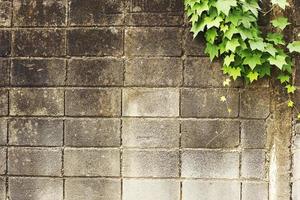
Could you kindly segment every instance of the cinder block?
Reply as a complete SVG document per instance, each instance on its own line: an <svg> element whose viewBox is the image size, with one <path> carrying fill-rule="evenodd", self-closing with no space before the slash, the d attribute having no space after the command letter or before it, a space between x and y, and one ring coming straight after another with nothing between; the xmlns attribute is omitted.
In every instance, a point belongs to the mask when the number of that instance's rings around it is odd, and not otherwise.
<svg viewBox="0 0 300 200"><path fill-rule="evenodd" d="M237 181L214 181L192 180L185 180L183 181L182 190L183 196L182 200L240 200L240 183Z"/></svg>
<svg viewBox="0 0 300 200"><path fill-rule="evenodd" d="M225 81L226 77L223 73L221 69L221 63L218 61L211 62L211 60L207 57L196 57L192 58L190 57L185 60L184 64L185 68L184 73L184 85L186 86L199 87L223 87L223 82ZM231 87L236 87L241 85L241 81L234 81L236 82L231 82ZM196 45L200 46L200 43Z"/></svg>
<svg viewBox="0 0 300 200"><path fill-rule="evenodd" d="M11 63L9 59L0 59L0 86L8 86L9 84L9 73L10 63ZM1 6L1 2L0 1L0 6ZM0 15L0 20L1 20L1 16ZM0 8L1 11L1 7ZM0 22L1 25L1 21Z"/></svg>
<svg viewBox="0 0 300 200"><path fill-rule="evenodd" d="M8 149L8 173L11 175L24 175L47 176L60 176L62 167L62 153L60 148L30 148L16 147L12 147Z"/></svg>
<svg viewBox="0 0 300 200"><path fill-rule="evenodd" d="M180 133L179 121L175 120L161 119L163 120L157 119L146 119L132 118L130 119L124 119L122 123L122 132L123 146L128 147L139 147L143 148L158 147L172 148L179 147L179 131Z"/></svg>
<svg viewBox="0 0 300 200"><path fill-rule="evenodd" d="M129 150L125 149L123 152L123 176L128 177L178 177L179 173L179 152L175 150L164 151L162 150Z"/></svg>
<svg viewBox="0 0 300 200"><path fill-rule="evenodd" d="M239 145L239 130L240 122L232 120L185 120L181 122L182 147L191 148L231 148L235 147Z"/></svg>
<svg viewBox="0 0 300 200"><path fill-rule="evenodd" d="M8 115L8 91L4 89L0 89L0 116L4 116Z"/></svg>
<svg viewBox="0 0 300 200"><path fill-rule="evenodd" d="M268 200L268 183L260 183L244 182L246 183L242 183L242 200Z"/></svg>
<svg viewBox="0 0 300 200"><path fill-rule="evenodd" d="M228 118L237 117L239 109L239 95L238 90L234 89L229 89L231 90L225 89L182 89L181 94L182 94L181 109L181 115L184 117L205 117L210 118L217 117ZM221 102L220 98L223 96L227 97L227 102Z"/></svg>
<svg viewBox="0 0 300 200"><path fill-rule="evenodd" d="M123 60L121 59L101 58L103 59L73 59L69 61L68 66L68 70L67 85L78 86L123 86L123 75L124 71Z"/></svg>
<svg viewBox="0 0 300 200"><path fill-rule="evenodd" d="M13 32L14 36L13 51L15 56L48 56L46 57L55 56L65 56L65 34L63 30L47 30L21 29Z"/></svg>
<svg viewBox="0 0 300 200"><path fill-rule="evenodd" d="M113 25L123 25L123 16L122 14L125 9L125 0L83 0L85 1L77 0L70 0L70 25L79 25L83 26L94 25L106 25L104 26Z"/></svg>
<svg viewBox="0 0 300 200"><path fill-rule="evenodd" d="M45 178L33 178L25 177L27 178L15 177L10 177L9 180L9 194L8 194L11 200L21 200L19 199L26 200L63 200L63 180L61 179Z"/></svg>
<svg viewBox="0 0 300 200"><path fill-rule="evenodd" d="M0 145L5 145L7 142L7 120L5 119L0 119Z"/></svg>
<svg viewBox="0 0 300 200"><path fill-rule="evenodd" d="M86 178L67 178L65 184L65 199L68 200L81 200L85 199L90 200L120 200L121 198L121 183L120 179Z"/></svg>
<svg viewBox="0 0 300 200"><path fill-rule="evenodd" d="M49 89L23 88L21 89L14 89L10 90L10 114L16 116L42 116L46 115L51 116L60 116L64 114L64 91L61 89Z"/></svg>
<svg viewBox="0 0 300 200"><path fill-rule="evenodd" d="M6 171L6 164L7 166L6 159L6 148L2 147L0 147L0 175L4 175Z"/></svg>
<svg viewBox="0 0 300 200"><path fill-rule="evenodd" d="M248 89L244 90L241 94L240 116L246 118L260 118L264 119L267 118L270 113L270 93L268 89L264 88L256 88L254 89Z"/></svg>
<svg viewBox="0 0 300 200"><path fill-rule="evenodd" d="M65 92L65 99L66 105L65 109L66 111L66 115L71 116L120 116L121 112L121 89L70 89Z"/></svg>
<svg viewBox="0 0 300 200"><path fill-rule="evenodd" d="M1 12L0 21L0 26L8 27L11 26L11 22L12 8L12 1L10 0L4 0L0 2L0 14Z"/></svg>
<svg viewBox="0 0 300 200"><path fill-rule="evenodd" d="M127 88L123 90L123 115L126 116L172 116L174 117L179 115L179 93L178 89L170 88L166 89L160 88L151 89L153 88Z"/></svg>
<svg viewBox="0 0 300 200"><path fill-rule="evenodd" d="M88 56L86 55L95 56L104 56L108 55L119 56L123 54L123 31L119 29L115 28L104 28L102 29L73 29L68 31L67 34L68 42L67 40L68 46L68 55L75 56Z"/></svg>
<svg viewBox="0 0 300 200"><path fill-rule="evenodd" d="M182 177L197 178L239 178L239 152L223 152L219 150L184 150L182 154Z"/></svg>
<svg viewBox="0 0 300 200"><path fill-rule="evenodd" d="M181 85L182 75L182 61L177 58L134 58L130 59L126 62L125 79L125 85L134 86L177 86Z"/></svg>
<svg viewBox="0 0 300 200"><path fill-rule="evenodd" d="M13 14L14 12L13 20L14 26L60 26L65 25L66 6L67 0L41 0L43 1L29 0L25 1L19 0L14 0L13 5Z"/></svg>
<svg viewBox="0 0 300 200"><path fill-rule="evenodd" d="M126 200L152 200L156 199L163 200L179 200L180 198L180 183L178 180L174 180L166 179L162 180L156 179L157 180L143 179L125 179L123 182L123 199Z"/></svg>
<svg viewBox="0 0 300 200"><path fill-rule="evenodd" d="M81 146L106 147L104 146L110 147L114 146L116 147L120 146L120 127L121 123L119 119L71 119L65 121L65 142L67 146Z"/></svg>
<svg viewBox="0 0 300 200"><path fill-rule="evenodd" d="M264 148L266 145L267 134L266 131L266 122L263 120L247 120L241 122L241 142L244 148Z"/></svg>
<svg viewBox="0 0 300 200"><path fill-rule="evenodd" d="M63 86L64 84L66 73L65 67L66 63L64 60L60 59L14 59L13 62L11 72L11 84L17 86Z"/></svg>
<svg viewBox="0 0 300 200"><path fill-rule="evenodd" d="M5 30L0 30L0 56L3 57L9 56L11 53L11 48L12 36L11 31ZM3 3L2 1L1 3Z"/></svg>
<svg viewBox="0 0 300 200"><path fill-rule="evenodd" d="M41 119L13 119L9 121L9 145L22 145L43 146L61 146L63 139L63 120Z"/></svg>
<svg viewBox="0 0 300 200"><path fill-rule="evenodd" d="M120 151L117 149L88 149L82 148L78 149L66 148L64 152L64 170L66 176L120 176Z"/></svg>
<svg viewBox="0 0 300 200"><path fill-rule="evenodd" d="M265 162L266 156L264 150L251 149L247 149L242 152L242 157L241 176L244 178L251 178L264 179L265 177Z"/></svg>
<svg viewBox="0 0 300 200"><path fill-rule="evenodd" d="M182 34L182 30L179 28L155 28L130 28L125 31L125 54L131 56L136 56L141 55L146 56L150 55L163 56L181 56L182 52L181 46L182 46L181 38Z"/></svg>
<svg viewBox="0 0 300 200"><path fill-rule="evenodd" d="M6 196L6 181L5 177L0 177L0 199L1 199L5 200Z"/></svg>

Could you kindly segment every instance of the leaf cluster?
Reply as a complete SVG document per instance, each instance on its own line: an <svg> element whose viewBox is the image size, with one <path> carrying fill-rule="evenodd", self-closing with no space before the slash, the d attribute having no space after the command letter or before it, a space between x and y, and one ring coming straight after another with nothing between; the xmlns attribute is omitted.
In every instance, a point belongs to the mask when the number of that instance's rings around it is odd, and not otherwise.
<svg viewBox="0 0 300 200"><path fill-rule="evenodd" d="M191 31L195 37L203 31L206 41L206 47L205 51L209 56L211 60L221 57L223 61L222 69L224 74L228 75L235 80L239 77L244 78L248 84L259 79L267 76L271 76L271 71L276 69L280 71L278 78L281 83L286 87L288 93L294 93L296 88L292 83L292 72L293 68L290 54L294 52L300 53L300 41L295 41L289 44L285 41L283 33L284 29L290 25L287 18L281 16L271 21L274 32L270 32L264 37L258 24L258 18L259 12L262 12L257 0L184 0L186 13L192 26ZM273 8L277 7L284 9L289 6L286 0L271 0Z"/></svg>

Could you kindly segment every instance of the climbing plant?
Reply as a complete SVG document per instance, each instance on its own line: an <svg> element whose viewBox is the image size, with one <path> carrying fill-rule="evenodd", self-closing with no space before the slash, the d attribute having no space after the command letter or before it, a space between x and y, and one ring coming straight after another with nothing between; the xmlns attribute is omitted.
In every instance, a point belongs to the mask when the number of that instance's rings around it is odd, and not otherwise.
<svg viewBox="0 0 300 200"><path fill-rule="evenodd" d="M261 11L263 16L277 7L284 10L289 6L287 0L271 0L272 8L265 13L262 12L257 0L184 0L186 13L192 25L191 31L195 37L203 31L206 42L206 46L205 53L207 53L212 61L216 58L221 57L223 62L222 69L224 74L228 75L230 79L226 79L223 84L225 86L230 84L231 79L236 80L239 77L243 78L248 84L267 76L271 76L271 71L277 69L279 73L277 78L284 87L289 95L288 107L294 107L294 103L292 99L291 95L295 93L296 88L292 81L293 65L291 57L291 53L300 53L300 41L295 41L288 43L285 41L283 33L286 27L290 25L287 18L283 16L279 16L275 19L271 21L273 32L270 32L264 37L258 23L258 16ZM222 96L220 100L226 102L226 97ZM300 113L298 117L300 120Z"/></svg>

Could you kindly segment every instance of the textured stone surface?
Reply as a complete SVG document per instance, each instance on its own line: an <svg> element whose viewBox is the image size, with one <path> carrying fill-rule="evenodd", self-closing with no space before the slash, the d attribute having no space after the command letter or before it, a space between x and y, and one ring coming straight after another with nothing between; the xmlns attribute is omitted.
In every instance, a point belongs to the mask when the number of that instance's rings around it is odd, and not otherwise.
<svg viewBox="0 0 300 200"><path fill-rule="evenodd" d="M72 120L65 120L65 144L68 146L83 146L106 147L104 146L110 147L114 146L116 147L120 146L120 128L121 122L117 119L76 119Z"/></svg>
<svg viewBox="0 0 300 200"><path fill-rule="evenodd" d="M181 29L175 28L130 28L125 31L125 54L133 56L136 55L141 55L148 56L146 55L176 56L180 56L182 52L181 49L181 37L182 33Z"/></svg>
<svg viewBox="0 0 300 200"><path fill-rule="evenodd" d="M182 14L178 13L171 12L167 13L131 13L127 14L125 20L126 24L127 24L131 26L178 26L183 24L183 19Z"/></svg>
<svg viewBox="0 0 300 200"><path fill-rule="evenodd" d="M81 200L85 199L92 200L120 200L121 198L121 181L117 179L107 179L83 178L70 178L72 179L67 179L65 185L65 199L68 200Z"/></svg>
<svg viewBox="0 0 300 200"><path fill-rule="evenodd" d="M7 86L9 83L9 72L10 64L10 60L6 59L0 59L0 86Z"/></svg>
<svg viewBox="0 0 300 200"><path fill-rule="evenodd" d="M0 30L0 56L5 57L10 55L11 51L11 32L7 30Z"/></svg>
<svg viewBox="0 0 300 200"><path fill-rule="evenodd" d="M176 180L171 180L167 179L163 180L131 179L125 179L123 182L123 199L126 200L151 200L155 199L164 200L179 200L180 198L180 182Z"/></svg>
<svg viewBox="0 0 300 200"><path fill-rule="evenodd" d="M56 59L14 59L11 70L11 84L18 86L57 86L64 85L65 78L66 74L65 66L66 64L64 60Z"/></svg>
<svg viewBox="0 0 300 200"><path fill-rule="evenodd" d="M9 144L14 145L22 145L43 146L61 146L63 138L63 120L41 119L13 119L9 121Z"/></svg>
<svg viewBox="0 0 300 200"><path fill-rule="evenodd" d="M179 165L178 167L179 159L179 152L172 150L166 151L158 150L152 151L154 150L123 150L123 175L126 177L178 177L179 173Z"/></svg>
<svg viewBox="0 0 300 200"><path fill-rule="evenodd" d="M300 194L300 188L299 190L300 186L300 180L296 181L295 181L292 186L292 199L295 200L299 200Z"/></svg>
<svg viewBox="0 0 300 200"><path fill-rule="evenodd" d="M269 91L264 88L258 89L260 88L255 88L257 89L249 89L242 92L241 95L240 115L241 117L252 118L267 118L270 112L270 95Z"/></svg>
<svg viewBox="0 0 300 200"><path fill-rule="evenodd" d="M221 63L216 61L212 63L209 58L205 57L196 57L194 58L187 58L184 64L185 68L184 73L184 85L186 86L201 87L223 87L223 83L226 78L223 74L222 70L221 69ZM232 82L231 84L235 86L236 86L240 83L237 82Z"/></svg>
<svg viewBox="0 0 300 200"><path fill-rule="evenodd" d="M180 86L182 79L182 60L175 58L135 58L129 60L126 62L125 79L125 85L134 86Z"/></svg>
<svg viewBox="0 0 300 200"><path fill-rule="evenodd" d="M264 148L266 145L267 135L266 128L266 124L264 120L248 120L246 121L242 121L241 124L241 142L244 148Z"/></svg>
<svg viewBox="0 0 300 200"><path fill-rule="evenodd" d="M266 183L258 183L244 182L246 183L242 183L242 200L268 200L268 184Z"/></svg>
<svg viewBox="0 0 300 200"><path fill-rule="evenodd" d="M61 56L65 55L65 35L63 30L45 30L21 29L14 31L14 38L13 49L15 56L49 56L47 57L54 56Z"/></svg>
<svg viewBox="0 0 300 200"><path fill-rule="evenodd" d="M60 26L65 24L65 18L66 6L67 0L40 0L42 1L34 0L14 0L13 13L14 13L13 20L13 24L16 26Z"/></svg>
<svg viewBox="0 0 300 200"><path fill-rule="evenodd" d="M141 1L137 0L133 0L130 9L131 12L179 12L183 10L183 2L180 0L155 0L157 1L147 0Z"/></svg>
<svg viewBox="0 0 300 200"><path fill-rule="evenodd" d="M62 167L62 151L58 148L27 148L13 147L8 149L8 173L11 175L30 175L51 176L60 176Z"/></svg>
<svg viewBox="0 0 300 200"><path fill-rule="evenodd" d="M85 1L79 0L70 0L70 25L82 25L86 26L91 25L123 25L123 17L122 13L124 12L125 8L125 0L83 0Z"/></svg>
<svg viewBox="0 0 300 200"><path fill-rule="evenodd" d="M6 171L6 148L2 147L0 147L0 175L4 175Z"/></svg>
<svg viewBox="0 0 300 200"><path fill-rule="evenodd" d="M66 115L75 116L119 116L121 112L121 91L118 89L73 89L71 90L67 90L65 94L66 108L65 106Z"/></svg>
<svg viewBox="0 0 300 200"><path fill-rule="evenodd" d="M0 116L6 116L8 113L8 91L3 89L0 89Z"/></svg>
<svg viewBox="0 0 300 200"><path fill-rule="evenodd" d="M86 148L77 149L67 148L64 152L64 165L65 175L70 176L120 176L120 154L119 150L115 149L84 149Z"/></svg>
<svg viewBox="0 0 300 200"><path fill-rule="evenodd" d="M194 120L192 121L188 120L181 122L181 132L182 136L181 143L183 147L190 148L231 148L239 146L239 128L240 124L239 121L227 120L223 121L219 120Z"/></svg>
<svg viewBox="0 0 300 200"><path fill-rule="evenodd" d="M293 159L293 167L294 165L293 172L293 176L294 180L300 180L300 167L299 169L300 163L300 149L298 149L294 152Z"/></svg>
<svg viewBox="0 0 300 200"><path fill-rule="evenodd" d="M123 146L128 147L139 147L143 148L158 147L163 147L170 148L179 146L179 134L180 130L179 121L175 120L161 119L163 120L155 119L141 119L136 118L132 119L124 119L122 125L122 138Z"/></svg>
<svg viewBox="0 0 300 200"><path fill-rule="evenodd" d="M6 181L4 177L0 177L0 197L1 199L5 199L6 197Z"/></svg>
<svg viewBox="0 0 300 200"><path fill-rule="evenodd" d="M13 115L25 115L23 116L30 115L39 116L48 115L50 116L63 115L64 111L64 94L63 90L59 89L36 89L30 88L32 89L14 89L10 91L10 114Z"/></svg>
<svg viewBox="0 0 300 200"><path fill-rule="evenodd" d="M205 178L239 178L239 156L238 152L224 152L220 151L198 150L185 150L182 154L182 177Z"/></svg>
<svg viewBox="0 0 300 200"><path fill-rule="evenodd" d="M12 1L10 0L2 0L0 3L0 14L1 12L0 21L0 26L2 26L7 27L11 25L11 19L12 11L11 7L12 5Z"/></svg>
<svg viewBox="0 0 300 200"><path fill-rule="evenodd" d="M122 55L123 51L123 43L122 30L115 28L105 28L101 29L75 29L69 30L67 34L68 42L68 55L81 56L88 55L92 56L115 55Z"/></svg>
<svg viewBox="0 0 300 200"><path fill-rule="evenodd" d="M123 86L123 76L124 70L123 61L120 59L114 59L106 58L104 59L73 59L69 61L68 66L68 71L67 84L74 86Z"/></svg>
<svg viewBox="0 0 300 200"><path fill-rule="evenodd" d="M178 89L168 88L170 89L166 89L158 88L160 89L138 88L127 88L123 90L123 115L126 116L179 116L179 93Z"/></svg>
<svg viewBox="0 0 300 200"><path fill-rule="evenodd" d="M3 119L0 119L0 145L5 145L7 142L7 120Z"/></svg>
<svg viewBox="0 0 300 200"><path fill-rule="evenodd" d="M63 200L63 180L61 179L45 178L31 178L11 177L13 178L9 178L9 194L8 194L11 200L21 200L19 199L26 200Z"/></svg>
<svg viewBox="0 0 300 200"><path fill-rule="evenodd" d="M193 35L194 34L190 32L190 27L187 27L185 30L184 41L185 39L184 46L185 52L187 55L196 56L204 56L207 55L203 52L205 52L205 46L204 35L200 33L194 40Z"/></svg>
<svg viewBox="0 0 300 200"><path fill-rule="evenodd" d="M183 182L183 188L182 190L183 196L182 200L240 200L240 183L237 181L213 181L191 180L186 180L184 181Z"/></svg>
<svg viewBox="0 0 300 200"><path fill-rule="evenodd" d="M249 150L244 150L242 153L241 175L241 177L247 178L251 178L264 179L265 177L265 162L266 158L264 150L248 149Z"/></svg>
<svg viewBox="0 0 300 200"><path fill-rule="evenodd" d="M237 117L238 113L238 106L239 98L238 91L234 89L233 90L221 89L182 89L181 94L182 94L181 105L181 116L186 117L225 117L223 118L230 117ZM227 104L220 101L221 96L227 96ZM230 113L229 111L230 108Z"/></svg>

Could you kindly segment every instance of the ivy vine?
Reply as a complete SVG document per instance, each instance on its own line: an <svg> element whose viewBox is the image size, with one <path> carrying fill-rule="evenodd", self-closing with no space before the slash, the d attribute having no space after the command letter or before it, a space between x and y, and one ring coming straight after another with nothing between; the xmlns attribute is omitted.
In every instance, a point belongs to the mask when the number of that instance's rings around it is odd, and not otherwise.
<svg viewBox="0 0 300 200"><path fill-rule="evenodd" d="M290 95L295 93L296 88L293 84L292 80L293 66L291 54L295 52L300 53L300 41L294 41L288 44L284 38L283 32L286 27L290 25L287 18L283 16L279 16L271 22L274 31L269 33L264 37L258 24L258 18L259 12L262 12L257 0L184 0L186 13L192 25L191 31L194 37L203 31L206 42L206 46L205 53L207 53L212 61L216 58L221 57L223 61L222 70L224 74L228 75L234 80L241 76L248 84L267 76L271 76L271 71L276 69L280 71L277 78L286 89L289 96L288 106L293 107L295 105ZM277 7L284 10L289 6L287 0L271 0L272 8ZM231 79L226 79L223 84L225 86L230 84ZM220 100L226 103L226 97L222 96ZM300 119L300 113L297 118Z"/></svg>

